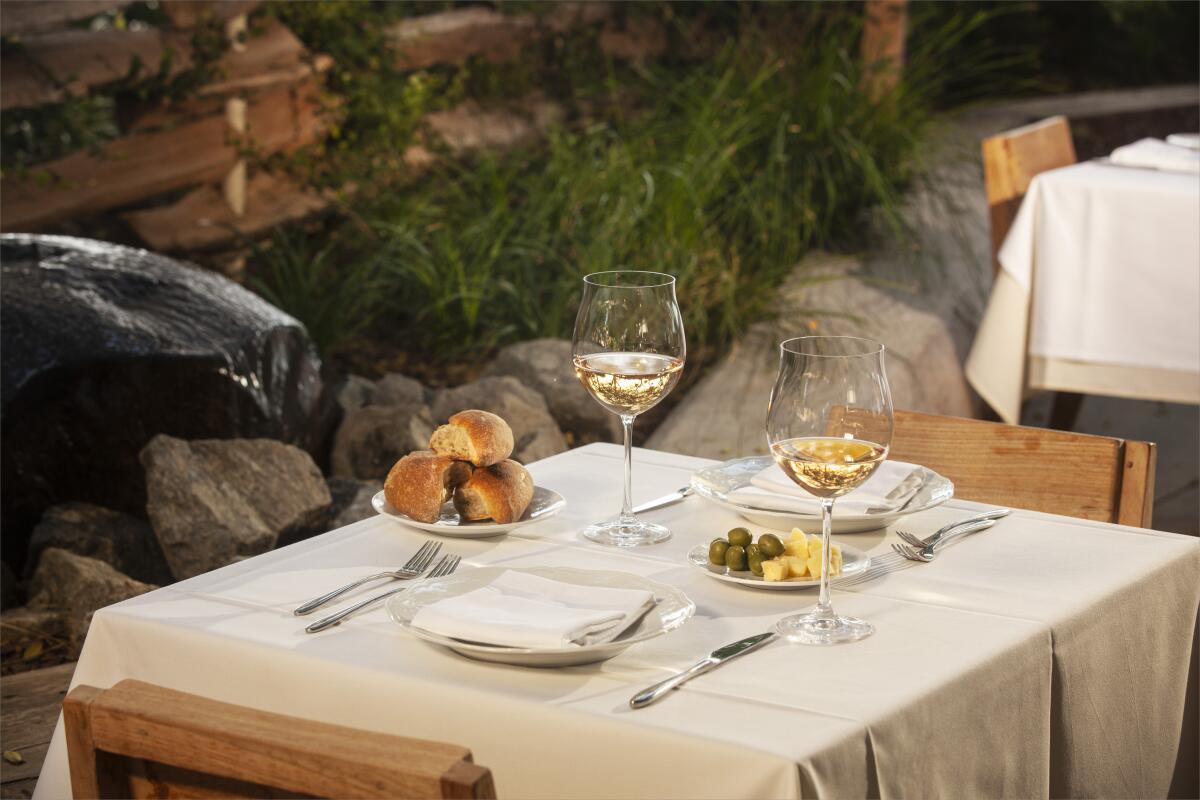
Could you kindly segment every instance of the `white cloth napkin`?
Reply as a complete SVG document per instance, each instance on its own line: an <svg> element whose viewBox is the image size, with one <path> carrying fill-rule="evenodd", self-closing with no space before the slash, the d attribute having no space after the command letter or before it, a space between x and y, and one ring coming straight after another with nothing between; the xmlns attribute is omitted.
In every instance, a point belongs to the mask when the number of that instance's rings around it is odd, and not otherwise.
<svg viewBox="0 0 1200 800"><path fill-rule="evenodd" d="M1118 147L1109 158L1113 163L1127 166L1142 167L1181 172L1200 173L1200 152L1185 147L1174 145L1158 139L1146 138L1129 145Z"/></svg>
<svg viewBox="0 0 1200 800"><path fill-rule="evenodd" d="M501 646L543 649L558 649L603 643L613 640L645 614L654 604L653 593L643 590L576 585L509 570L479 589L432 603L420 609L410 622L413 626L433 633L466 641Z"/></svg>
<svg viewBox="0 0 1200 800"><path fill-rule="evenodd" d="M778 465L773 464L752 478L750 485L729 493L728 499L736 503L753 506L761 509L817 515L821 512L820 499L791 481ZM901 506L912 494L907 493L895 500L889 500L886 496L919 469L917 465L899 461L886 460L866 482L849 494L836 500L835 513L844 514L883 513L887 510ZM913 477L914 484L920 477Z"/></svg>

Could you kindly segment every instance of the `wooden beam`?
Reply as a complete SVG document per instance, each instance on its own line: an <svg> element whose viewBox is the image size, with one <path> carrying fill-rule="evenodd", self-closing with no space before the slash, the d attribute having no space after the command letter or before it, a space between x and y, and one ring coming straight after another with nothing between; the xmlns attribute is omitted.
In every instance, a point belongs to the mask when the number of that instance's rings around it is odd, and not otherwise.
<svg viewBox="0 0 1200 800"><path fill-rule="evenodd" d="M98 15L103 12L122 8L130 4L130 0L4 0L0 5L0 34L7 37L57 29L70 22Z"/></svg>
<svg viewBox="0 0 1200 800"><path fill-rule="evenodd" d="M33 231L74 215L119 207L154 195L221 178L239 158L239 147L229 137L223 113L167 131L132 135L106 144L100 158L81 152L41 166L20 177L5 178L0 184L0 229L7 231ZM297 148L314 140L325 127L316 102L317 89L312 83L294 90L278 89L257 99L247 108L247 144L266 154Z"/></svg>
<svg viewBox="0 0 1200 800"><path fill-rule="evenodd" d="M861 56L866 72L864 76L868 92L877 99L892 90L900 79L905 55L905 40L907 29L907 0L867 0L865 7L865 18L861 46Z"/></svg>

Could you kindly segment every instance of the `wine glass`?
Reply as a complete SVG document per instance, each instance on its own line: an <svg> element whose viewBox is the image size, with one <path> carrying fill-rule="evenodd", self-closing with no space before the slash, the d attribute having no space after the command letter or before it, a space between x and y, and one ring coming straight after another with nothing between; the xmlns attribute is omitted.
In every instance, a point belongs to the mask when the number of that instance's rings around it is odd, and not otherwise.
<svg viewBox="0 0 1200 800"><path fill-rule="evenodd" d="M872 475L887 456L893 432L893 406L884 367L884 346L870 339L836 336L812 336L785 340L780 346L780 370L771 395L766 427L767 437L773 458L792 481L822 500L822 568L818 604L810 612L786 617L777 623L778 632L792 642L824 645L853 641L868 636L875 630L867 621L834 613L829 594L832 510L835 499L857 488Z"/></svg>
<svg viewBox="0 0 1200 800"><path fill-rule="evenodd" d="M595 400L608 410L620 416L624 430L624 502L618 518L588 526L582 533L587 539L603 544L625 547L657 543L668 539L672 533L665 526L636 519L631 508L631 461L632 429L636 416L653 407L665 397L678 382L684 364L686 348L683 325L675 294L675 278L663 273L621 270L596 273L584 276L584 289L573 335L573 359L576 375Z"/></svg>

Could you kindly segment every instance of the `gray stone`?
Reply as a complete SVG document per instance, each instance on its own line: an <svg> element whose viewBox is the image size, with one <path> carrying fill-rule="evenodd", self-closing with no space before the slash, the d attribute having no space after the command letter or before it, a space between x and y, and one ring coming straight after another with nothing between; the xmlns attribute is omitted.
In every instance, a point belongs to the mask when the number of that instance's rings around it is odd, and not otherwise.
<svg viewBox="0 0 1200 800"><path fill-rule="evenodd" d="M621 442L623 435L618 416L606 410L594 400L575 376L572 361L572 346L569 340L546 338L517 343L503 348L485 371L485 376L511 376L542 395L551 414L574 446L600 441Z"/></svg>
<svg viewBox="0 0 1200 800"><path fill-rule="evenodd" d="M443 423L453 414L466 409L479 409L496 414L506 420L512 429L515 443L513 458L522 463L527 463L566 451L567 443L541 394L512 377L486 377L470 383L436 392L432 406L433 417L439 424Z"/></svg>
<svg viewBox="0 0 1200 800"><path fill-rule="evenodd" d="M31 536L26 564L28 574L32 573L42 551L53 546L84 556L100 559L119 571L142 582L161 585L171 582L171 574L160 546L150 525L141 519L87 503L68 503L47 509Z"/></svg>
<svg viewBox="0 0 1200 800"><path fill-rule="evenodd" d="M382 406L393 405L408 406L425 404L428 400L427 391L423 385L415 379L398 373L389 373L375 383L375 394L371 404Z"/></svg>
<svg viewBox="0 0 1200 800"><path fill-rule="evenodd" d="M434 426L429 410L425 405L404 405L371 406L352 412L345 417L335 436L331 457L332 474L336 476L382 481L396 461L413 450L427 449Z"/></svg>
<svg viewBox="0 0 1200 800"><path fill-rule="evenodd" d="M333 501L329 513L330 522L327 527L332 530L374 516L376 512L371 504L371 498L383 488L382 482L340 477L329 477L327 482Z"/></svg>
<svg viewBox="0 0 1200 800"><path fill-rule="evenodd" d="M332 499L319 470L306 451L272 440L202 440L189 442L165 436L155 437L139 455L146 472L148 496L147 513L175 579L194 576L232 562L235 558L259 554L273 548L280 537L319 525Z"/></svg>
<svg viewBox="0 0 1200 800"><path fill-rule="evenodd" d="M341 383L334 392L334 401L343 416L351 412L373 404L376 392L376 383L364 377L356 375L349 375Z"/></svg>
<svg viewBox="0 0 1200 800"><path fill-rule="evenodd" d="M51 547L43 551L31 582L29 607L64 609L76 620L87 618L96 610L157 588L153 585L141 582L119 572L104 561L79 555L59 548Z"/></svg>
<svg viewBox="0 0 1200 800"><path fill-rule="evenodd" d="M766 453L765 422L768 400L778 371L778 342L794 336L816 334L869 336L887 346L886 369L896 408L970 417L971 399L951 336L938 315L915 308L852 275L857 263L851 258L817 254L806 259L779 290L775 319L755 324L736 342L731 352L702 379L654 432L646 443L649 448L720 459ZM856 315L852 318L833 316L823 312L832 310ZM833 276L832 280L813 282L813 276Z"/></svg>

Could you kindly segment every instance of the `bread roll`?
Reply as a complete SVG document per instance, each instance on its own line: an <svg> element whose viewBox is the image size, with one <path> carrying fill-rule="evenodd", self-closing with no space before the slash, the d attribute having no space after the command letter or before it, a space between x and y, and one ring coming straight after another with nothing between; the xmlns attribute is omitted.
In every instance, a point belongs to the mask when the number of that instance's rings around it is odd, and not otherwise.
<svg viewBox="0 0 1200 800"><path fill-rule="evenodd" d="M438 427L430 439L430 449L441 455L470 462L477 467L488 466L502 462L511 455L514 445L513 433L507 423L497 415L482 410L466 410L449 417L449 424Z"/></svg>
<svg viewBox="0 0 1200 800"><path fill-rule="evenodd" d="M469 479L472 469L470 465L427 450L413 452L401 458L389 471L384 487L385 497L392 507L415 520L428 523L434 522L439 518L442 505L451 497L454 487Z"/></svg>
<svg viewBox="0 0 1200 800"><path fill-rule="evenodd" d="M510 523L519 520L525 512L533 496L533 481L527 470L516 461L506 460L498 464L474 470L469 480L458 486L454 493L454 505L463 521L472 521L490 518L498 523Z"/></svg>

